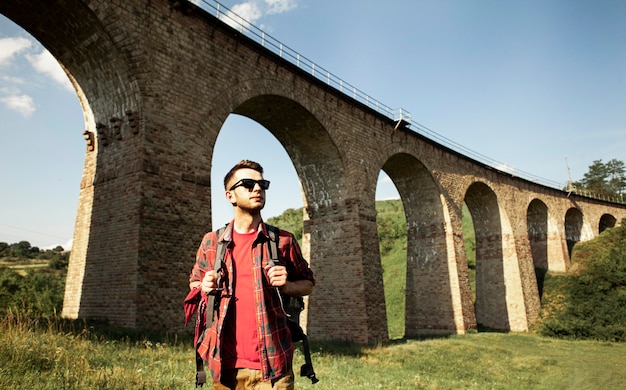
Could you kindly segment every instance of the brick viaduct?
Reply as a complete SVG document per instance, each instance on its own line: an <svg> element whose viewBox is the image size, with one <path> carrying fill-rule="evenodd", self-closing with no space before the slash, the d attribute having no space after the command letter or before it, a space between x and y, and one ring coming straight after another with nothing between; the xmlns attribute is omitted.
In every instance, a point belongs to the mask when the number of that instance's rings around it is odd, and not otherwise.
<svg viewBox="0 0 626 390"><path fill-rule="evenodd" d="M537 319L540 303L535 269L565 271L569 264L569 248L574 242L589 239L626 217L626 206L573 195L512 176L454 151L411 130L324 83L199 8L184 1L158 0L16 0L0 2L0 12L29 32L57 58L72 79L84 111L87 147L63 311L66 317L104 319L121 326L180 329L188 275L200 237L211 226L210 179L212 150L223 122L233 112L258 121L279 140L288 153L301 181L304 201L305 232L303 250L316 274L317 287L309 302L307 327L311 338L373 343L388 339L375 207L376 182L381 169L391 177L402 199L408 228L406 307L406 335L462 333L475 327L511 331L525 331ZM475 224L477 265L476 302L472 298L462 234L461 208L465 201Z"/></svg>

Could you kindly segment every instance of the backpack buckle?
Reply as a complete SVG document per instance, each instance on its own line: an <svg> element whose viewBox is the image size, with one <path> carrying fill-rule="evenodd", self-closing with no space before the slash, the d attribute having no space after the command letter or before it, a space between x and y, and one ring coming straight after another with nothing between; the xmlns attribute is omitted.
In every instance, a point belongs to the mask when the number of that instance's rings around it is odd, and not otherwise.
<svg viewBox="0 0 626 390"><path fill-rule="evenodd" d="M197 371L196 374L196 388L199 387L203 387L203 386L206 382L206 373L203 369L202 371Z"/></svg>

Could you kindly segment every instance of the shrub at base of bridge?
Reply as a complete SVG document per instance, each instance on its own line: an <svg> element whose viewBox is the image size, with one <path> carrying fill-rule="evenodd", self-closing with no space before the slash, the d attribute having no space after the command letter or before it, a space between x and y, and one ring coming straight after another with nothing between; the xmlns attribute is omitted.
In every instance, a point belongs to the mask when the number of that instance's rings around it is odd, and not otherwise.
<svg viewBox="0 0 626 390"><path fill-rule="evenodd" d="M53 268L50 264L48 267L39 267L26 270L22 272L11 268L0 266L0 316L4 316L11 310L15 312L31 313L36 316L51 317L61 312L62 307L66 272L63 270L60 271Z"/></svg>
<svg viewBox="0 0 626 390"><path fill-rule="evenodd" d="M540 333L547 336L574 339L589 339L626 342L626 219L617 227L605 230L600 236L590 241L577 244L573 252L571 270L566 274L549 276L553 280L548 284L548 288L558 286L560 293L556 294L552 290L552 295L548 294L544 310L548 312L540 327Z"/></svg>

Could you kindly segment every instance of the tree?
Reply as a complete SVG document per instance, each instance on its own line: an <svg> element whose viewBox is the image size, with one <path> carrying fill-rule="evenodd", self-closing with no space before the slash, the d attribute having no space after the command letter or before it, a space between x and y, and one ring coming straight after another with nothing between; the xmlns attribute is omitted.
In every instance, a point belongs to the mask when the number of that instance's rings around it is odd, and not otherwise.
<svg viewBox="0 0 626 390"><path fill-rule="evenodd" d="M586 190L600 195L611 196L623 195L626 191L626 169L623 161L612 159L605 164L600 160L595 160L581 181L574 183L577 189Z"/></svg>
<svg viewBox="0 0 626 390"><path fill-rule="evenodd" d="M609 186L615 193L620 195L626 193L626 174L625 176L626 169L623 161L620 161L616 159L612 159L606 164L609 176Z"/></svg>
<svg viewBox="0 0 626 390"><path fill-rule="evenodd" d="M0 242L0 256L6 256L8 253L9 247L8 243L4 242Z"/></svg>
<svg viewBox="0 0 626 390"><path fill-rule="evenodd" d="M19 243L15 243L10 245L11 252L11 256L15 257L19 257L30 258L31 256L31 244L27 241L20 241Z"/></svg>

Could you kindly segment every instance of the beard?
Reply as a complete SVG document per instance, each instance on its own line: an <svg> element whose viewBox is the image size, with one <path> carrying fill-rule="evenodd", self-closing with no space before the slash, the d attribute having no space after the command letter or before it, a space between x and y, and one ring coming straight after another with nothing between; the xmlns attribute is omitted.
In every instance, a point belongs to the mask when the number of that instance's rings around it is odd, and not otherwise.
<svg viewBox="0 0 626 390"><path fill-rule="evenodd" d="M234 206L251 215L255 215L260 214L261 210L263 209L265 205L265 201L264 200L260 202L249 202L251 201L245 202L238 202L234 204Z"/></svg>

